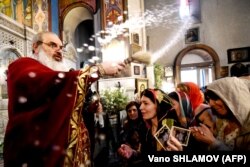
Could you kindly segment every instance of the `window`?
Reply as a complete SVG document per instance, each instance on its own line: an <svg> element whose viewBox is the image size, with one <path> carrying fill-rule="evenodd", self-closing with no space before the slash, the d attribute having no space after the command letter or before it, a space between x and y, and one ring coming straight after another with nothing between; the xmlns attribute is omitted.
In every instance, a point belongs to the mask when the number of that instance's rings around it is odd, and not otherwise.
<svg viewBox="0 0 250 167"><path fill-rule="evenodd" d="M216 52L210 47L206 45L200 44L195 44L197 45L192 45L188 46L182 50L178 53L174 66L175 85L181 82L190 81L192 81L196 83L201 87L206 85L214 80L219 78L220 76L220 63L219 58ZM189 76L188 78L186 77Z"/></svg>
<svg viewBox="0 0 250 167"><path fill-rule="evenodd" d="M195 67L183 68L181 68L181 82L193 82L200 86L201 87L203 87L212 82L212 66L202 67L197 67L193 66Z"/></svg>

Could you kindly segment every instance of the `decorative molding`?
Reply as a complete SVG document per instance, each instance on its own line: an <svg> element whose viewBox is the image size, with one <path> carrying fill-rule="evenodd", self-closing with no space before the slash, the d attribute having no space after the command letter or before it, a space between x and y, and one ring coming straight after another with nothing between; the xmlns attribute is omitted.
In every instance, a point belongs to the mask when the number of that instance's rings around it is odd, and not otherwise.
<svg viewBox="0 0 250 167"><path fill-rule="evenodd" d="M1 48L3 48L8 49L5 47L9 46L9 49L15 48L17 51L17 53L24 55L25 54L31 55L32 53L31 41L36 32L30 28L26 27L25 26L10 18L0 13L0 36L1 36L0 40ZM11 26L11 30L10 28Z"/></svg>

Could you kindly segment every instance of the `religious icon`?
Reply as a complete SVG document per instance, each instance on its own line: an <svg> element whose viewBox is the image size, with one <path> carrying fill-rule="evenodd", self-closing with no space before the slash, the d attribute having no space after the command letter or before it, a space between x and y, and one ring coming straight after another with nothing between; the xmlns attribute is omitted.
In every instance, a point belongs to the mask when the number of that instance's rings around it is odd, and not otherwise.
<svg viewBox="0 0 250 167"><path fill-rule="evenodd" d="M140 75L140 66L136 66L135 64L134 69L134 75Z"/></svg>
<svg viewBox="0 0 250 167"><path fill-rule="evenodd" d="M154 136L160 146L165 150L167 150L167 145L168 147L167 143L168 139L169 139L170 131L169 127L167 125L163 125L156 133Z"/></svg>
<svg viewBox="0 0 250 167"><path fill-rule="evenodd" d="M171 132L171 135L175 137L183 146L187 146L188 144L191 131L187 129L182 128L180 127L172 126L171 130L170 134Z"/></svg>
<svg viewBox="0 0 250 167"><path fill-rule="evenodd" d="M187 30L185 38L185 43L188 43L186 44L190 43L199 42L199 29L197 26L196 28L192 28Z"/></svg>

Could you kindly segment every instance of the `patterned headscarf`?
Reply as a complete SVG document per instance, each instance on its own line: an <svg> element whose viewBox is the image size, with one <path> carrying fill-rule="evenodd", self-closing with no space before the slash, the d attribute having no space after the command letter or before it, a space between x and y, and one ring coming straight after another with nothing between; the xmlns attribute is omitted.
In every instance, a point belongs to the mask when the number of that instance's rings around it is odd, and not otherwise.
<svg viewBox="0 0 250 167"><path fill-rule="evenodd" d="M172 102L170 98L166 93L159 89L148 89L150 88L146 89L141 93L141 97L144 96L150 99L153 103L157 105L157 116L158 120L161 120L162 117L165 116L172 107Z"/></svg>
<svg viewBox="0 0 250 167"><path fill-rule="evenodd" d="M179 120L181 120L181 122L180 122L183 127L188 128L193 117L192 110L191 106L190 101L186 93L182 92L178 92L174 91L175 92L172 92L168 94L170 98L171 98L177 101L178 102L179 102L181 113Z"/></svg>
<svg viewBox="0 0 250 167"><path fill-rule="evenodd" d="M195 110L199 105L203 103L204 100L202 95L201 92L200 88L195 83L191 82L182 82L184 83L179 83L177 86L178 90L184 92L188 95L192 105L192 110L195 111Z"/></svg>

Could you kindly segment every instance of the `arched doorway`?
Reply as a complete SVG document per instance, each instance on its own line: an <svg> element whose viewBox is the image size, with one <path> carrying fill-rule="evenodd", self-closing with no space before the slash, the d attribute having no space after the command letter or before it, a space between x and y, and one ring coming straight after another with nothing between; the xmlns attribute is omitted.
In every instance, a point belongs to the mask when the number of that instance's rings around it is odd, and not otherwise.
<svg viewBox="0 0 250 167"><path fill-rule="evenodd" d="M20 57L21 53L15 48L12 46L0 46L0 56L1 54L0 61L0 99L6 99L8 98L7 89L7 85L6 81L7 77L7 70L10 63L11 63L19 57Z"/></svg>
<svg viewBox="0 0 250 167"><path fill-rule="evenodd" d="M8 65L19 57L20 57L21 53L20 51L11 45L0 45L0 126L0 144L3 144L3 137L6 130L8 118L8 114L7 110L8 106L8 102L7 83L6 81L7 77L7 73ZM0 148L0 155L2 155L2 151ZM0 159L1 161L1 157Z"/></svg>
<svg viewBox="0 0 250 167"><path fill-rule="evenodd" d="M62 34L63 34L62 38L64 43L71 46L70 49L74 51L67 55L66 59L71 69L72 68L77 68L81 67L79 63L85 61L84 57L83 57L82 53L77 53L77 48L81 48L83 44L83 41L87 41L93 34L94 29L93 18L93 13L84 5L86 4L79 3L70 6L66 8L63 14L62 23L63 27L62 28ZM88 55L87 58L85 59L88 59Z"/></svg>
<svg viewBox="0 0 250 167"><path fill-rule="evenodd" d="M87 61L88 63L88 59L91 59L95 54L95 52L88 49L91 46L95 46L95 38L92 37L94 33L94 27L92 18L87 20L85 20L78 24L78 26L77 26L74 34L75 40L75 45L78 49L79 47L81 51L78 51L79 58L80 62L80 67L82 68Z"/></svg>
<svg viewBox="0 0 250 167"><path fill-rule="evenodd" d="M210 47L206 45L202 44L196 44L187 47L180 51L177 56L175 60L174 66L175 84L177 84L185 80L181 78L181 74L183 71L192 70L195 72L196 77L197 81L196 83L201 86L203 86L210 82L209 79L212 80L218 79L220 76L220 63L219 58L216 52ZM202 83L201 81L201 77L205 77L206 82ZM190 73L185 75L187 76L191 74ZM182 61L185 60L185 62Z"/></svg>

